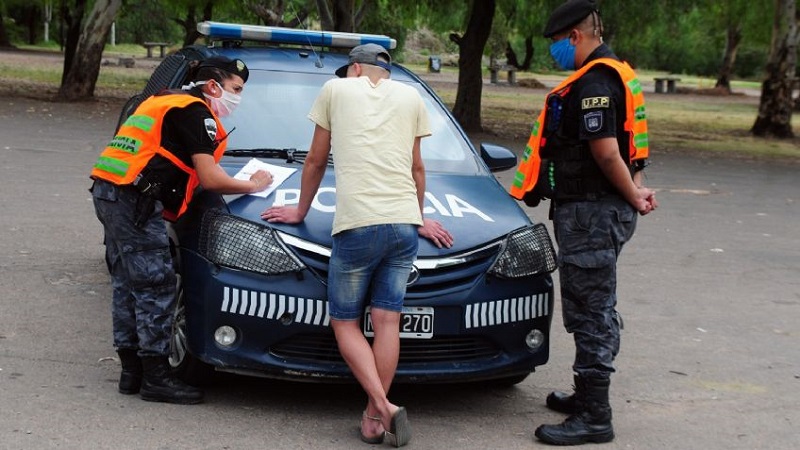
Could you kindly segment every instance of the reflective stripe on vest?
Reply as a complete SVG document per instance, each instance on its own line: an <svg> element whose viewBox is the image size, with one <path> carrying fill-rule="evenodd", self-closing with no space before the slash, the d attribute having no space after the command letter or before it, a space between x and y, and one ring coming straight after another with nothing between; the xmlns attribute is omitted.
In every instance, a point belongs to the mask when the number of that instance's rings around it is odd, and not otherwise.
<svg viewBox="0 0 800 450"><path fill-rule="evenodd" d="M649 154L649 147L644 96L641 85L635 73L628 64L609 58L601 58L592 61L566 79L551 91L549 95L557 95L563 97L568 93L572 84L597 64L603 64L616 70L622 79L626 95L626 119L623 127L630 137L629 148L629 163L641 159L646 159ZM540 149L546 145L546 140L543 136L544 125L547 109L547 102L544 106L535 123L510 189L510 194L514 197L521 200L525 194L533 189L537 181L541 163Z"/></svg>
<svg viewBox="0 0 800 450"><path fill-rule="evenodd" d="M205 101L187 93L152 96L145 100L121 126L117 134L100 155L91 173L91 177L105 180L118 185L131 184L147 165L150 160L157 154L162 156L188 175L184 201L178 211L165 211L164 216L172 221L185 212L195 189L199 184L199 179L195 170L169 151L161 146L163 120L168 111L174 108L183 108L196 102L206 105ZM223 156L227 141L221 140L214 152L214 161L219 162ZM210 112L216 123L218 140L225 137L226 133L222 124L213 112Z"/></svg>

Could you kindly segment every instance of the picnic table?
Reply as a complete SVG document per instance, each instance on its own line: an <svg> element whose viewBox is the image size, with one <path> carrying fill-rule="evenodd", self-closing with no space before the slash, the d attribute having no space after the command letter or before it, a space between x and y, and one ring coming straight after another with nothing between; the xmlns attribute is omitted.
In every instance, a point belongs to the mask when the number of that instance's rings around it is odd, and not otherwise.
<svg viewBox="0 0 800 450"><path fill-rule="evenodd" d="M676 85L680 78L672 76L665 76L663 77L654 77L655 85L655 93L676 93ZM665 83L666 85L666 92L665 89Z"/></svg>
<svg viewBox="0 0 800 450"><path fill-rule="evenodd" d="M163 58L165 57L165 49L171 44L164 42L144 42L142 45L146 48L147 52L147 57L152 59L153 48L158 47L160 48L160 57Z"/></svg>
<svg viewBox="0 0 800 450"><path fill-rule="evenodd" d="M517 69L515 66L507 65L496 65L490 66L488 68L490 72L490 81L493 85L498 83L498 73L502 71L507 72L507 77L508 83L512 85L516 84L516 73Z"/></svg>

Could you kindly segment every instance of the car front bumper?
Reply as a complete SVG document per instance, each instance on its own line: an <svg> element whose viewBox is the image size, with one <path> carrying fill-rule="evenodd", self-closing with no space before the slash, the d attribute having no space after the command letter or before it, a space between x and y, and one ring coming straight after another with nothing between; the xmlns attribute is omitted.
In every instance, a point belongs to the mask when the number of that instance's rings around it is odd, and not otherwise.
<svg viewBox="0 0 800 450"><path fill-rule="evenodd" d="M182 254L188 348L193 356L220 371L282 379L325 382L353 381L352 374L339 353L327 313L326 285L309 269L298 273L268 276L216 266L194 252L183 250ZM429 298L406 299L406 305L432 307L434 311L433 336L427 339L401 339L400 358L395 379L397 383L439 382L444 383L501 379L525 375L547 362L549 355L549 336L553 306L553 287L549 275L511 280L481 278L468 289ZM230 346L220 345L214 338L215 331L224 326L232 327L237 337ZM535 328L543 334L544 340L534 351L526 343L526 337Z"/></svg>

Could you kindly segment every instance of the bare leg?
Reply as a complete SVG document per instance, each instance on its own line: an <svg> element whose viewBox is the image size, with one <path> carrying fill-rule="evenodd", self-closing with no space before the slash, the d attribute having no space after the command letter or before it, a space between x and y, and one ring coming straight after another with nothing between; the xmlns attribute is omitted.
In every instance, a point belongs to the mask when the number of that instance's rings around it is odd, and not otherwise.
<svg viewBox="0 0 800 450"><path fill-rule="evenodd" d="M372 313L373 326L375 330L375 334L372 348L375 360L376 367L385 393L388 395L396 370L398 363L400 346L399 333L399 328L400 314L395 312L373 308Z"/></svg>
<svg viewBox="0 0 800 450"><path fill-rule="evenodd" d="M331 319L331 324L334 331L340 352L364 391L368 397L367 415L381 417L383 426L388 429L390 418L399 407L388 402L383 382L385 378L390 385L397 362L395 357L394 362L386 361L384 357L380 357L383 371L387 366L392 372L380 374L377 366L375 354L361 331L358 321L347 321ZM394 334L398 335L399 323L399 313L390 313L375 309L373 313L373 324L377 335L386 333L387 324L384 316L391 314L398 316L394 319ZM378 424L368 419L363 419L362 423L364 434L379 432ZM395 354L399 351L399 336L397 336L397 341ZM380 338L379 343L386 339Z"/></svg>

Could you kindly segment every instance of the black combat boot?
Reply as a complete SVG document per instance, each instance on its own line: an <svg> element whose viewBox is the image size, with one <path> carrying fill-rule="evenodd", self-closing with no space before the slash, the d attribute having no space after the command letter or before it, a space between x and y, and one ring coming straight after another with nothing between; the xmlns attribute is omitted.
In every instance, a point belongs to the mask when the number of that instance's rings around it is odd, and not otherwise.
<svg viewBox="0 0 800 450"><path fill-rule="evenodd" d="M556 425L540 425L535 432L535 436L543 442L554 445L577 445L591 442L596 443L610 442L615 438L611 422L612 414L608 396L610 380L606 378L585 378L584 391L582 403L582 411L568 417L563 423Z"/></svg>
<svg viewBox="0 0 800 450"><path fill-rule="evenodd" d="M585 387L584 389L585 382L583 378L576 375L574 375L574 393L570 394L558 391L554 391L549 394L546 399L546 405L549 409L566 414L576 414L580 412L582 408L581 403L584 393Z"/></svg>
<svg viewBox="0 0 800 450"><path fill-rule="evenodd" d="M118 391L123 394L130 395L138 393L142 382L143 371L141 359L138 357L136 349L129 349L118 349L117 353L120 359L122 369L118 386Z"/></svg>
<svg viewBox="0 0 800 450"><path fill-rule="evenodd" d="M155 356L153 357L142 357L143 373L143 380L140 392L141 398L146 401L163 402L179 404L197 404L203 401L204 394L202 390L196 388L186 384L173 375L166 356Z"/></svg>

